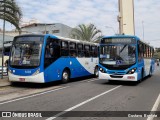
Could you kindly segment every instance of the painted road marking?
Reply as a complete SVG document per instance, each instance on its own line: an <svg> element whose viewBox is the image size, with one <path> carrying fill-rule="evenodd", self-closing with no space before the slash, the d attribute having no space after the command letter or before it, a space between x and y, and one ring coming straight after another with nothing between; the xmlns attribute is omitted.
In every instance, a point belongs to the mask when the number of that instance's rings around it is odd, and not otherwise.
<svg viewBox="0 0 160 120"><path fill-rule="evenodd" d="M82 83L95 81L100 79L94 78L90 78L92 79L83 80L77 83Z"/></svg>
<svg viewBox="0 0 160 120"><path fill-rule="evenodd" d="M0 105L1 105L12 102L24 99L36 96L41 95L47 93L48 93L59 90L64 89L69 87L71 86L64 87L66 86L59 88L47 91L38 93L39 94L26 95L28 96L24 95L27 97L22 97L15 99L16 98L12 98L12 100L7 101L0 103ZM91 82L99 79L96 78L91 78L93 79L88 79L80 82L76 82L79 83L84 82L82 83ZM2 89L0 88L0 90L4 90Z"/></svg>
<svg viewBox="0 0 160 120"><path fill-rule="evenodd" d="M0 105L3 105L4 104L13 102L25 99L38 96L48 93L49 93L60 90L65 89L71 86L65 86L67 87L62 87L55 89L43 92L37 94L31 95L28 96L15 99L3 102L0 103Z"/></svg>
<svg viewBox="0 0 160 120"><path fill-rule="evenodd" d="M54 116L47 119L45 120L51 120L55 119L60 116L64 114L77 108L93 100L95 100L95 99L100 97L112 91L117 89L123 85L118 85L120 86L115 87L100 94L91 98L76 105L63 111L64 112L61 112Z"/></svg>
<svg viewBox="0 0 160 120"><path fill-rule="evenodd" d="M158 105L159 107L160 99L160 93L151 111L153 115L154 110L155 111L157 111ZM154 116L151 116L146 119L148 120L153 120Z"/></svg>

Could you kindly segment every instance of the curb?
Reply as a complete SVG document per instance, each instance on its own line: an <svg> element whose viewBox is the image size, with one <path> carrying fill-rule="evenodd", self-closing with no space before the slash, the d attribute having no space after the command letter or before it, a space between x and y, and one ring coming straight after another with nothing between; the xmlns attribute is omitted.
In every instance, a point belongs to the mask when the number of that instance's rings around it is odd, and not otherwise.
<svg viewBox="0 0 160 120"><path fill-rule="evenodd" d="M3 78L5 79L0 79L0 87L3 87L11 85L11 82L9 82L8 78Z"/></svg>

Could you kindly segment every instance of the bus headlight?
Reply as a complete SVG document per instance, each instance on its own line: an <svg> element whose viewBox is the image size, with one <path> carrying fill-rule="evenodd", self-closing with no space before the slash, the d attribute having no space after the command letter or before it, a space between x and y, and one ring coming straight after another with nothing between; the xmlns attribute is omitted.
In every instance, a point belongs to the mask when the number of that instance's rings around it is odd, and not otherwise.
<svg viewBox="0 0 160 120"><path fill-rule="evenodd" d="M35 71L32 75L35 75L40 73L40 69L39 69Z"/></svg>
<svg viewBox="0 0 160 120"><path fill-rule="evenodd" d="M129 74L133 74L136 70L136 68L134 68L130 70L126 73Z"/></svg>
<svg viewBox="0 0 160 120"><path fill-rule="evenodd" d="M11 73L12 73L12 70L9 69L8 72Z"/></svg>
<svg viewBox="0 0 160 120"><path fill-rule="evenodd" d="M100 67L99 70L103 73L105 73L105 70L104 69Z"/></svg>

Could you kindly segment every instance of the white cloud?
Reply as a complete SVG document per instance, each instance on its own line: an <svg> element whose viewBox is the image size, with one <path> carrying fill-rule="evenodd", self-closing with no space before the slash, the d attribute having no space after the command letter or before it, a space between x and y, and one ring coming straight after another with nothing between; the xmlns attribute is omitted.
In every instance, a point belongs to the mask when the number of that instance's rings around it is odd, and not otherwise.
<svg viewBox="0 0 160 120"><path fill-rule="evenodd" d="M50 23L62 23L72 27L74 27L79 24L83 23L86 24L91 23L95 24L98 28L102 30L104 35L113 35L114 31L118 32L118 24L117 20L118 10L118 0L33 0L16 0L19 5L22 9L23 15L23 21L28 21L34 18L35 20L36 18L38 22L45 23L43 22ZM135 6L135 27L136 35L140 37L141 39L143 36L142 21L144 21L144 30L145 40L147 41L156 39L160 39L160 28L159 30L160 22L159 12L160 8L160 4L159 0L134 0ZM160 45L158 45L153 41L150 41L151 44L157 47L160 47ZM0 20L0 28L2 26L2 22ZM109 26L113 28L107 28L104 26ZM6 26L9 28L10 24Z"/></svg>
<svg viewBox="0 0 160 120"><path fill-rule="evenodd" d="M152 45L156 47L160 47L160 28L159 29L160 25L160 15L159 17L160 4L159 0L135 0L135 22L136 30L136 34L142 38L143 38L142 20L144 23L144 41L148 42ZM157 40L158 38L159 40ZM158 41L155 41L156 40Z"/></svg>

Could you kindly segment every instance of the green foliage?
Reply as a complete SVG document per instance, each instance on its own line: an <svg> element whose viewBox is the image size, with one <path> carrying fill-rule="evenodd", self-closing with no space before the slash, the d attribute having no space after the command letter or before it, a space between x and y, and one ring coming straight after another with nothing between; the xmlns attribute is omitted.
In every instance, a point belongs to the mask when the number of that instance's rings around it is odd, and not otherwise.
<svg viewBox="0 0 160 120"><path fill-rule="evenodd" d="M92 42L97 41L97 39L99 39L101 35L101 31L97 29L95 25L91 24L87 25L83 24L78 25L75 29L74 27L72 30L70 36L71 38L78 39L86 41L91 41L89 42L93 41Z"/></svg>
<svg viewBox="0 0 160 120"><path fill-rule="evenodd" d="M156 52L160 52L160 48L156 48Z"/></svg>
<svg viewBox="0 0 160 120"><path fill-rule="evenodd" d="M158 59L160 59L160 48L156 48L155 50L154 57Z"/></svg>
<svg viewBox="0 0 160 120"><path fill-rule="evenodd" d="M154 58L159 59L160 59L160 52L158 52L154 54Z"/></svg>
<svg viewBox="0 0 160 120"><path fill-rule="evenodd" d="M17 4L15 0L1 0L0 3L0 19L4 19L15 26L18 30L20 33L20 30L19 23L22 16L22 13L20 8Z"/></svg>

